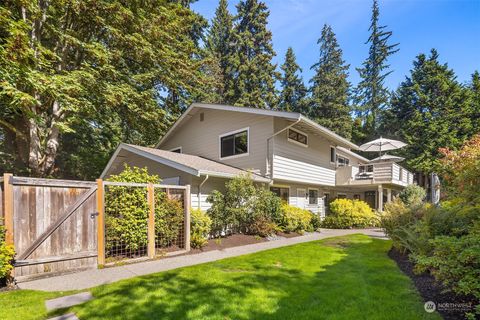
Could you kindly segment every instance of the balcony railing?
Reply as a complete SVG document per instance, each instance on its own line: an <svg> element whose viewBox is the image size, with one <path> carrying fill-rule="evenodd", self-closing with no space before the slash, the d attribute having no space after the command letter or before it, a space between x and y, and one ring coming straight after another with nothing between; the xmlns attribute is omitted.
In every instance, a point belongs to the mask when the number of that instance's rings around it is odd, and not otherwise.
<svg viewBox="0 0 480 320"><path fill-rule="evenodd" d="M385 162L383 163L379 163L363 165L358 167L354 166L346 166L338 168L336 174L336 181L337 185L345 185L354 184L356 185L378 183L391 183L401 185L406 185L413 184L413 174L396 163L392 162Z"/></svg>

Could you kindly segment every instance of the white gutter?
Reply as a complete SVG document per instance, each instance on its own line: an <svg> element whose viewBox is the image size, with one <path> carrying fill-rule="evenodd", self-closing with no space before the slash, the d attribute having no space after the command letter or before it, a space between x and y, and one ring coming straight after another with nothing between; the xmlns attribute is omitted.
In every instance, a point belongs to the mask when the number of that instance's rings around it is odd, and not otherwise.
<svg viewBox="0 0 480 320"><path fill-rule="evenodd" d="M198 188L197 199L198 197L197 201L198 199L197 208L200 209L201 209L201 188L208 179L209 177L208 173L205 177L205 179L199 184Z"/></svg>
<svg viewBox="0 0 480 320"><path fill-rule="evenodd" d="M300 114L299 116L295 122L274 133L273 135L267 138L267 148L266 161L268 165L269 163L269 141L277 135L292 127L297 124L302 120ZM270 178L273 182L273 170L270 169ZM272 158L272 163L273 161L273 157ZM269 166L272 167L272 165ZM272 155L273 156L273 152Z"/></svg>

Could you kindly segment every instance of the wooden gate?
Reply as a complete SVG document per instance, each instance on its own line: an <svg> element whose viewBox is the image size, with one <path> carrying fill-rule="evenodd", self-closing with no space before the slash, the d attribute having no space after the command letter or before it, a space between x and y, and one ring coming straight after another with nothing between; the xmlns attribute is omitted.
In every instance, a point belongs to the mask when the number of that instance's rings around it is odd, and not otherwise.
<svg viewBox="0 0 480 320"><path fill-rule="evenodd" d="M7 232L5 241L14 245L16 253L14 267L14 276L18 281L47 273L61 273L91 267L97 267L97 234L96 203L96 186L94 182L60 180L14 177L10 174L5 174L3 179L2 204L1 212Z"/></svg>
<svg viewBox="0 0 480 320"><path fill-rule="evenodd" d="M147 259L167 255L183 253L190 250L190 186L113 182L104 181L100 178L95 182L14 177L10 174L5 174L0 180L2 188L0 190L0 217L6 228L6 244L13 244L16 252L13 275L17 281L27 280L37 276L68 272L105 265L109 262L106 258L105 209L105 187L145 188L145 193L148 198L148 206L145 215L145 231L147 239L139 244L145 248L143 257ZM166 240L161 232L157 232L155 226L163 221L155 221L155 194L165 193L168 198L177 200L182 206L181 216L176 229L178 232ZM128 259L135 255L121 253L112 258Z"/></svg>

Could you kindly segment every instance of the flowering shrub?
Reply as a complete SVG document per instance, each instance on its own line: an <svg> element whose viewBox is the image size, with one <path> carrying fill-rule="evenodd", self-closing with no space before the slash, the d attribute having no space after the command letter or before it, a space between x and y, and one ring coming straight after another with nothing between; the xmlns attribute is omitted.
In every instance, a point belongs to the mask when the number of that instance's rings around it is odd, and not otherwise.
<svg viewBox="0 0 480 320"><path fill-rule="evenodd" d="M378 224L378 218L368 204L364 201L347 199L337 199L330 203L330 213L323 221L323 226L329 228L340 228L344 229L346 228L363 227L374 226Z"/></svg>
<svg viewBox="0 0 480 320"><path fill-rule="evenodd" d="M207 244L208 235L209 235L211 228L212 221L208 215L204 212L199 209L191 209L191 248L201 248Z"/></svg>
<svg viewBox="0 0 480 320"><path fill-rule="evenodd" d="M10 272L13 268L12 263L15 253L14 248L12 245L7 245L5 242L5 231L4 227L0 224L0 280L6 278Z"/></svg>
<svg viewBox="0 0 480 320"><path fill-rule="evenodd" d="M286 204L282 206L283 219L281 225L285 232L297 232L302 233L305 231L313 231L313 228L311 224L312 218L312 214L310 211Z"/></svg>

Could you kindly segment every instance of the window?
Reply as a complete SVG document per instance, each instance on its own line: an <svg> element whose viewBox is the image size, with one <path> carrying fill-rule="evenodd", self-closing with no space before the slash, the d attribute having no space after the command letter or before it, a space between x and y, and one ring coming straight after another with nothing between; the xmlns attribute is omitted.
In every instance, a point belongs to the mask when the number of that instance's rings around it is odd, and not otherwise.
<svg viewBox="0 0 480 320"><path fill-rule="evenodd" d="M347 199L346 194L337 194L337 199L346 199L346 197Z"/></svg>
<svg viewBox="0 0 480 320"><path fill-rule="evenodd" d="M361 196L358 194L354 194L353 199L356 200L361 200Z"/></svg>
<svg viewBox="0 0 480 320"><path fill-rule="evenodd" d="M330 156L330 161L331 163L335 163L336 157L336 151L335 147L330 147L331 150L329 151L331 151Z"/></svg>
<svg viewBox="0 0 480 320"><path fill-rule="evenodd" d="M294 142L299 143L305 146L309 145L308 144L308 139L307 135L304 134L292 129L289 129L288 132L288 140Z"/></svg>
<svg viewBox="0 0 480 320"><path fill-rule="evenodd" d="M346 166L350 165L349 164L349 159L345 157L341 156L337 156L337 163L339 167Z"/></svg>
<svg viewBox="0 0 480 320"><path fill-rule="evenodd" d="M309 205L318 205L318 190L316 189L309 189L308 192L309 201Z"/></svg>
<svg viewBox="0 0 480 320"><path fill-rule="evenodd" d="M270 190L279 197L281 198L282 202L287 203L288 203L289 199L289 188L281 187L271 187Z"/></svg>
<svg viewBox="0 0 480 320"><path fill-rule="evenodd" d="M221 148L220 152L221 158L245 154L249 153L248 152L248 128L233 133L224 135L220 137L220 148Z"/></svg>
<svg viewBox="0 0 480 320"><path fill-rule="evenodd" d="M182 153L182 147L176 147L178 148L171 149L170 152L178 153Z"/></svg>

